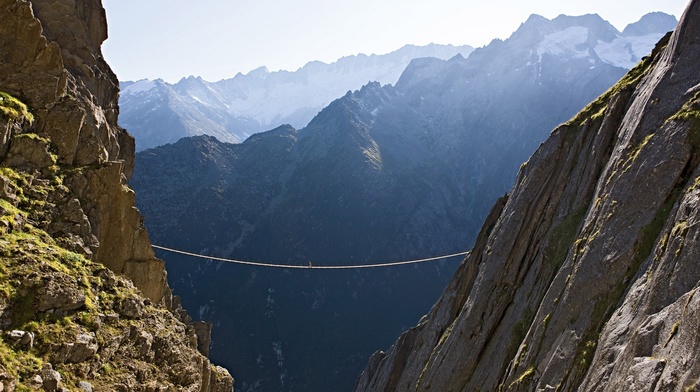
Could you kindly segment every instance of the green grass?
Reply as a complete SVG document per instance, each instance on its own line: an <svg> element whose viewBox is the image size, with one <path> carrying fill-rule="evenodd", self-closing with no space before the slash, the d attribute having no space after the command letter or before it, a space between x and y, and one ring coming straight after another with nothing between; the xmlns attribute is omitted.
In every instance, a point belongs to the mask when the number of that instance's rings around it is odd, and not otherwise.
<svg viewBox="0 0 700 392"><path fill-rule="evenodd" d="M598 122L602 121L603 116L614 96L624 91L634 88L641 79L650 69L653 62L651 56L645 58L632 69L617 83L595 100L588 105L564 125L571 126L580 127L588 121Z"/></svg>
<svg viewBox="0 0 700 392"><path fill-rule="evenodd" d="M510 388L512 388L517 385L522 383L531 378L535 375L535 368L534 366L529 368L524 372L512 383L511 382Z"/></svg>
<svg viewBox="0 0 700 392"><path fill-rule="evenodd" d="M45 143L46 144L51 144L51 140L49 138L41 136L35 133L24 133L14 136L18 138L23 138L40 141Z"/></svg>
<svg viewBox="0 0 700 392"><path fill-rule="evenodd" d="M699 186L700 188L700 176L696 177L690 189L691 191L697 189Z"/></svg>
<svg viewBox="0 0 700 392"><path fill-rule="evenodd" d="M556 272L564 262L569 251L573 247L578 230L585 216L586 208L584 207L578 211L571 213L564 218L560 224L553 229L549 238L547 248L544 257L544 265L552 272Z"/></svg>
<svg viewBox="0 0 700 392"><path fill-rule="evenodd" d="M30 352L16 350L0 339L0 363L4 367L3 369L11 378L27 379L38 372L41 368L43 364L43 360L42 360ZM16 391L29 390L23 385L18 385Z"/></svg>
<svg viewBox="0 0 700 392"><path fill-rule="evenodd" d="M516 354L523 341L524 340L532 322L534 318L534 313L529 307L525 309L521 318L514 326L511 335L507 350L507 356L511 358ZM518 358L518 362L520 362L520 358Z"/></svg>
<svg viewBox="0 0 700 392"><path fill-rule="evenodd" d="M676 321L672 326L669 335L665 344L664 347L666 347L675 336L678 332L680 325L680 321Z"/></svg>
<svg viewBox="0 0 700 392"><path fill-rule="evenodd" d="M652 134L647 135L642 142L632 148L632 150L629 155L628 158L627 162L630 164L636 160L636 159L644 148L652 138L654 135L654 133L650 133Z"/></svg>
<svg viewBox="0 0 700 392"><path fill-rule="evenodd" d="M677 121L686 121L695 122L700 121L700 90L694 94L694 96L685 103L680 110L668 119L667 122L676 120Z"/></svg>
<svg viewBox="0 0 700 392"><path fill-rule="evenodd" d="M25 119L30 122L33 122L34 117L29 111L27 107L24 103L20 101L16 98L7 93L0 91L0 115L10 120Z"/></svg>
<svg viewBox="0 0 700 392"><path fill-rule="evenodd" d="M71 334L75 335L75 331L81 328L94 331L98 322L98 310L94 304L95 297L90 282L92 271L91 263L80 255L59 247L48 233L26 222L22 225L14 225L15 216L25 220L36 212L27 209L37 206L27 194L42 194L30 188L24 175L7 168L0 168L0 175L10 179L10 185L17 195L22 195L23 201L16 206L7 200L0 200L0 222L13 223L1 226L0 237L0 302L7 304L6 315L10 317L11 323L8 328L36 332L35 347L29 350L17 350L0 338L0 361L11 378L18 380L17 391L28 390L24 382L39 371L43 363L52 353L40 351L42 339L48 348L53 343L70 340ZM66 315L58 315L50 313L41 313L36 310L36 288L41 282L43 276L50 276L57 273L78 281L89 300L84 308Z"/></svg>
<svg viewBox="0 0 700 392"><path fill-rule="evenodd" d="M551 320L551 314L547 314L542 320L543 328L546 329L548 325L550 320Z"/></svg>

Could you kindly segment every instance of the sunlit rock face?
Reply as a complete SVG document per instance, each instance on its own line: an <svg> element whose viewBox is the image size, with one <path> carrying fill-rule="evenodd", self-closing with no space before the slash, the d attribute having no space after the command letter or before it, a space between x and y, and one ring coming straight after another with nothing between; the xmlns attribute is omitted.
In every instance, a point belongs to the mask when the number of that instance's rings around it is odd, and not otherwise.
<svg viewBox="0 0 700 392"><path fill-rule="evenodd" d="M214 366L197 351L197 338L185 312L173 304L162 260L156 259L127 181L133 171L134 139L117 124L118 81L101 56L100 46L107 37L105 14L100 1L42 1L4 0L0 2L0 44L4 50L0 65L0 256L0 334L0 390L32 389L57 390L152 390L231 391L233 380L225 369Z"/></svg>
<svg viewBox="0 0 700 392"><path fill-rule="evenodd" d="M692 223L698 219L700 160L698 138L700 27L700 3L692 0L673 35L667 35L646 58L611 89L570 120L557 128L520 170L510 195L496 204L481 231L471 254L464 260L440 300L417 326L404 333L388 351L375 353L356 385L355 391L584 390L690 391L697 387L699 348L697 331L700 324L698 299L697 230Z"/></svg>

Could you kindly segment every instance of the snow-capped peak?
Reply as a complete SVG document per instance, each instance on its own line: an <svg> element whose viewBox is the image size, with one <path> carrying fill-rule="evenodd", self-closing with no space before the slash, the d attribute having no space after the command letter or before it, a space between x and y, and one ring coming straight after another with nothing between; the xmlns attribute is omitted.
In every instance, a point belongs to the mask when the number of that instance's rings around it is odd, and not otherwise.
<svg viewBox="0 0 700 392"><path fill-rule="evenodd" d="M517 38L526 37L532 39L541 34L539 41L534 51L541 62L544 54L574 58L590 58L592 63L599 60L605 63L622 68L630 69L645 55L650 53L656 43L667 31L674 28L677 22L674 16L661 13L646 14L640 21L629 25L625 30L627 34L621 33L597 15L586 15L578 17L560 16L550 21L538 15L532 15L513 36Z"/></svg>
<svg viewBox="0 0 700 392"><path fill-rule="evenodd" d="M536 50L540 60L545 53L557 56L565 56L573 58L587 57L589 55L588 48L584 45L588 39L589 29L581 26L573 26L561 31L559 31L546 35L538 46Z"/></svg>
<svg viewBox="0 0 700 392"><path fill-rule="evenodd" d="M123 83L127 86L121 90L121 95L131 95L143 93L149 91L157 86L158 84L164 82L160 79L152 80L146 79L142 79L135 82L129 83Z"/></svg>
<svg viewBox="0 0 700 392"><path fill-rule="evenodd" d="M270 74L270 72L267 67L263 66L261 66L249 72L246 76L251 78L255 78L264 79Z"/></svg>

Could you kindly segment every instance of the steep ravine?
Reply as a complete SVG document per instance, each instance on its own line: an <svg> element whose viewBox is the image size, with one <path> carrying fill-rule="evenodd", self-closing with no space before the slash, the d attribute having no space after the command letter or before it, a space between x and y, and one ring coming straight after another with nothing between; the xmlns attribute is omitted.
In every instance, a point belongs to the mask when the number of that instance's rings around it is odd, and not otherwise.
<svg viewBox="0 0 700 392"><path fill-rule="evenodd" d="M138 194L138 202L153 241L162 246L237 259L340 264L409 259L458 252L471 246L493 202L512 186L519 167L558 124L567 120L621 78L627 70L605 62L596 54L603 42L618 42L622 34L596 14L581 17L529 18L505 41L496 40L465 58L413 60L395 87L371 83L336 100L320 112L305 129L296 130L288 125L256 135L239 144L221 143L210 137L188 138L136 154L136 169L130 183ZM460 259L422 266L332 273L265 269L214 262L197 262L191 258L164 253L168 258L170 284L182 295L185 308L214 324L213 358L233 370L238 390L276 392L281 390L350 391L372 351L386 346L430 309L446 286ZM649 52L667 30L662 26L654 26L654 38L644 52ZM582 32L575 39L562 40L573 30Z"/></svg>
<svg viewBox="0 0 700 392"><path fill-rule="evenodd" d="M464 260L443 295L419 325L404 333L386 353L376 353L358 380L355 391L598 390L621 391L696 391L700 377L700 299L697 295L700 280L698 231L700 190L700 1L692 0L675 32L661 41L653 52L611 89L568 122L558 127L521 169L512 192L494 207L471 254Z"/></svg>
<svg viewBox="0 0 700 392"><path fill-rule="evenodd" d="M175 300L167 284L163 261L156 259L140 215L134 204L134 193L125 185L133 170L134 140L117 122L118 81L102 57L100 46L107 37L106 15L99 0L0 0L0 111L0 391L39 389L50 391L78 390L87 391L232 391L233 380L225 369L212 365L198 350L197 330L203 337L209 333L207 325L194 325ZM200 351L206 352L209 342L199 338Z"/></svg>

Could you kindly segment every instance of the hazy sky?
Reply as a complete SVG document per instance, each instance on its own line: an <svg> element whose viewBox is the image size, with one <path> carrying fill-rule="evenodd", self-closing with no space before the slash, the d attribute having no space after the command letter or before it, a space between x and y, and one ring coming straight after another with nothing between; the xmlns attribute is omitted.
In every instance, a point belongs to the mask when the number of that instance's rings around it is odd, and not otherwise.
<svg viewBox="0 0 700 392"><path fill-rule="evenodd" d="M210 81L233 77L238 72L246 73L260 66L266 66L271 70L295 70L312 60L331 62L343 56L360 53L381 54L395 50L406 44L424 45L430 43L483 46L495 38L507 38L531 14L536 13L551 19L561 14L574 15L597 13L620 30L650 11L662 11L680 18L687 0L544 0L533 2L511 0L277 0L102 0L107 12L110 37L103 46L105 57L121 80L154 79L160 77L172 83L185 76L196 75Z"/></svg>

